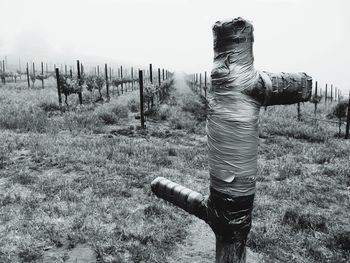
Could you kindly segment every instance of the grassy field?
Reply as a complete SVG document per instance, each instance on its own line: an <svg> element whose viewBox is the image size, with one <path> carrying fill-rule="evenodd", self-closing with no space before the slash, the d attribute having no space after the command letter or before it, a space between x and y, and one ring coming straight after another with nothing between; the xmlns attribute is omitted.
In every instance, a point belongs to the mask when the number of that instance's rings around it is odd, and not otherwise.
<svg viewBox="0 0 350 263"><path fill-rule="evenodd" d="M89 258L84 262L164 262L178 243L186 237L192 217L154 197L150 190L150 183L156 176L162 176L200 192L208 194L207 153L205 131L205 109L201 100L186 87L184 81L177 80L166 101L148 118L146 131L139 129L139 120L135 119L139 103L137 90L118 97L114 95L109 103L87 103L83 106L77 106L77 96L71 96L69 109L61 114L57 106L57 94L54 83L44 89L27 89L24 84L0 86L0 262L62 262L74 258L75 254L83 251ZM338 137L336 124L307 121L297 122L296 117L296 105L271 107L261 110L259 158L259 172L252 228L248 245L252 250L261 254L266 262L350 262L350 221L349 217L350 201L350 142ZM313 116L313 104L306 103L301 107L304 115ZM323 118L331 111L331 106L320 105L318 115ZM88 92L83 99L90 101Z"/></svg>

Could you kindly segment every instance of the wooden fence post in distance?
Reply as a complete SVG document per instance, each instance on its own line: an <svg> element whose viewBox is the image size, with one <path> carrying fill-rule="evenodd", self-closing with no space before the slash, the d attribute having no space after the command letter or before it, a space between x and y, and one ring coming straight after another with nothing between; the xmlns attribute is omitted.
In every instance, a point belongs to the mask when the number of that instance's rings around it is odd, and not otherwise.
<svg viewBox="0 0 350 263"><path fill-rule="evenodd" d="M81 69L79 60L77 60L77 74L78 82L80 89L80 91L78 91L78 96L80 105L84 104L83 103L82 95L81 84Z"/></svg>
<svg viewBox="0 0 350 263"><path fill-rule="evenodd" d="M110 99L109 91L109 87L108 72L108 68L106 63L105 65L105 73L106 85L106 89L107 101L111 100Z"/></svg>
<svg viewBox="0 0 350 263"><path fill-rule="evenodd" d="M205 70L205 81L204 79L205 84L204 85L205 99L207 99L207 73Z"/></svg>
<svg viewBox="0 0 350 263"><path fill-rule="evenodd" d="M176 204L187 211L191 211L209 224L216 236L216 263L241 263L246 262L246 240L251 227L251 216L256 186L258 142L258 120L260 106L284 104L290 104L307 101L311 98L312 86L312 79L304 73L272 73L254 70L252 49L253 41L253 27L250 22L241 18L237 18L232 20L216 22L213 28L214 42L214 67L211 74L213 90L217 91L213 95L213 103L210 107L207 119L207 130L210 183L210 196L204 200L197 194L188 189L181 189L175 184L157 178L151 185L153 191L157 196Z"/></svg>
<svg viewBox="0 0 350 263"><path fill-rule="evenodd" d="M144 105L143 88L143 71L141 70L139 70L139 83L140 99L140 112L141 128L143 129L145 128L144 119Z"/></svg>
<svg viewBox="0 0 350 263"><path fill-rule="evenodd" d="M345 139L350 139L350 90L349 92L348 107L347 115L347 119L346 130Z"/></svg>
<svg viewBox="0 0 350 263"><path fill-rule="evenodd" d="M59 70L57 67L55 70L56 75L57 85L58 96L59 106L60 110L62 110L62 98L61 91L60 82L59 77L60 79Z"/></svg>
<svg viewBox="0 0 350 263"><path fill-rule="evenodd" d="M27 62L26 72L27 78L28 88L30 88L30 82L29 71L29 67Z"/></svg>
<svg viewBox="0 0 350 263"><path fill-rule="evenodd" d="M41 70L42 84L42 89L44 89L44 66L42 61L41 64Z"/></svg>
<svg viewBox="0 0 350 263"><path fill-rule="evenodd" d="M123 68L124 67L120 66L120 71L121 85L121 91L123 95Z"/></svg>

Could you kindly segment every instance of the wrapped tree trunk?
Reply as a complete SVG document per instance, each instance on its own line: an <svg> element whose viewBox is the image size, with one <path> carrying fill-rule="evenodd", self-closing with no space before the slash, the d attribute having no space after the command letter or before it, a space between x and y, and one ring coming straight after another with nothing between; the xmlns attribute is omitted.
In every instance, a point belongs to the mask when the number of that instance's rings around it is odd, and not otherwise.
<svg viewBox="0 0 350 263"><path fill-rule="evenodd" d="M210 225L216 236L216 263L246 262L246 245L247 237L251 227L251 215L256 187L258 142L258 121L260 106L283 104L290 104L310 100L312 88L312 79L304 73L272 73L255 70L253 63L253 27L250 22L241 18L237 18L232 20L216 22L213 28L214 42L214 66L211 74L212 82L213 98L209 105L209 111L207 121L207 133L209 156L210 194L208 198L200 202L196 199L196 205L187 203L194 202L187 190L176 192L173 184L154 180L152 188L155 194L175 204L183 203L180 207L204 220ZM197 207L193 211L186 208Z"/></svg>

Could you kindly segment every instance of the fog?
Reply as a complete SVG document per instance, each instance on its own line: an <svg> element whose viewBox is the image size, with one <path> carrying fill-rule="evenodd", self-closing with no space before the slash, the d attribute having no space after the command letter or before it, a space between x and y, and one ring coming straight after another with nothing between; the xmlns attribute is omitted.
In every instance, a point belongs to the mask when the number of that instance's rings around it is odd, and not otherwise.
<svg viewBox="0 0 350 263"><path fill-rule="evenodd" d="M153 63L154 67L164 67L174 70L193 72L210 71L213 59L211 26L219 19L243 17L252 21L255 29L254 55L256 69L274 72L306 72L319 82L321 87L328 83L342 89L344 94L350 87L350 77L349 70L350 52L347 46L350 41L350 19L348 15L350 8L349 0L322 1L318 0L252 0L248 1L218 0L209 1L197 0L65 0L58 1L48 0L0 0L1 19L0 36L0 59L6 59L9 65L18 66L20 58L23 68L25 62L30 61L73 65L75 60L79 59L88 64L108 63L114 66L121 64L143 66Z"/></svg>

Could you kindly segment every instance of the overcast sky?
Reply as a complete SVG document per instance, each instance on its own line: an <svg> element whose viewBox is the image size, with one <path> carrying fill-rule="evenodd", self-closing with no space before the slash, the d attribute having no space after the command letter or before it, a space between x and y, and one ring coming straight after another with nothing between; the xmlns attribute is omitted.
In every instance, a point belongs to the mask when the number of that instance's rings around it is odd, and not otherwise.
<svg viewBox="0 0 350 263"><path fill-rule="evenodd" d="M210 71L213 59L212 34L212 26L217 20L241 16L252 21L255 29L255 38L254 49L256 69L274 72L306 72L319 82L323 88L327 81L347 92L350 87L350 0L213 0L55 0L0 0L1 19L0 34L0 58L7 56L9 63L18 64L18 59L25 61L30 60L72 64L78 58L101 63L114 61L125 63L131 63L147 66L150 62L156 67L166 67L170 69L191 72Z"/></svg>

